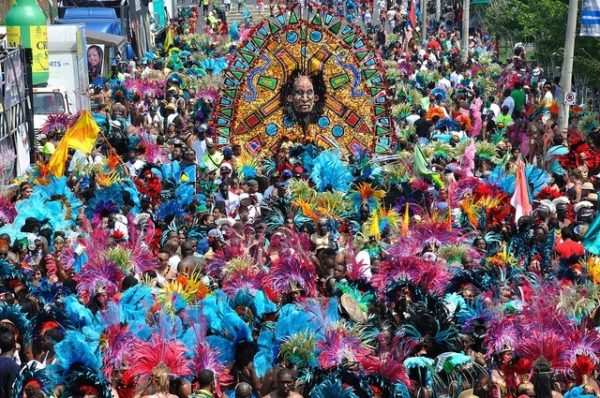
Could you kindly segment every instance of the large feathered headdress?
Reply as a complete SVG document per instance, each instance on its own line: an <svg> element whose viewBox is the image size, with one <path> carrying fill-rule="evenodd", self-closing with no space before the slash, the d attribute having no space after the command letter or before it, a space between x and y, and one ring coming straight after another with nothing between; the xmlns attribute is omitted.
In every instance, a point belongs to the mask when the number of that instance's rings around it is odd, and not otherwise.
<svg viewBox="0 0 600 398"><path fill-rule="evenodd" d="M310 177L320 192L329 191L329 190L334 191L346 192L348 191L353 180L353 178L347 165L344 164L341 160L339 154L329 151L322 151L314 161L313 169Z"/></svg>
<svg viewBox="0 0 600 398"><path fill-rule="evenodd" d="M21 337L24 344L27 345L31 341L32 335L32 330L30 326L30 322L22 311L20 306L15 306L4 303L0 304L0 324L3 321L8 321L14 325L15 331L19 335L16 337Z"/></svg>
<svg viewBox="0 0 600 398"><path fill-rule="evenodd" d="M136 381L140 382L145 379L155 377L160 380L173 376L179 377L191 375L192 371L192 363L186 356L187 348L179 341L169 341L158 335L154 334L149 341L137 341L126 357L128 368L124 375L124 380L129 381Z"/></svg>
<svg viewBox="0 0 600 398"><path fill-rule="evenodd" d="M120 289L121 283L125 275L115 262L105 259L101 259L93 263L89 263L84 266L81 272L74 277L77 282L77 289L79 294L86 303L99 293L105 293L110 297L114 296Z"/></svg>
<svg viewBox="0 0 600 398"><path fill-rule="evenodd" d="M68 331L66 338L55 346L56 360L56 364L49 366L55 381L64 386L63 394L66 396L83 396L87 394L95 395L101 398L109 398L112 396L110 387L100 371L102 362L98 345L90 341L82 334L76 331Z"/></svg>
<svg viewBox="0 0 600 398"><path fill-rule="evenodd" d="M29 395L31 391L39 391L47 396L51 396L52 392L52 381L51 381L46 368L39 367L36 362L32 362L25 366L19 373L13 385L13 393L12 397L17 398L24 398Z"/></svg>
<svg viewBox="0 0 600 398"><path fill-rule="evenodd" d="M272 292L275 296L279 296L289 293L293 290L297 289L301 289L306 295L311 297L316 295L316 269L314 265L303 250L299 248L286 248L279 251L279 255L272 265L269 274L263 278L263 285L267 291Z"/></svg>

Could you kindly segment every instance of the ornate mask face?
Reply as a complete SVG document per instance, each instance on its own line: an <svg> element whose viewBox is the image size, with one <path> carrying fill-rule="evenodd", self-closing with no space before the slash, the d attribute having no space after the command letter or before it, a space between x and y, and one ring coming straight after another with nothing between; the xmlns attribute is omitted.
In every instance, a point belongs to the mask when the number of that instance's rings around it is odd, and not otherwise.
<svg viewBox="0 0 600 398"><path fill-rule="evenodd" d="M307 76L299 76L296 80L294 84L293 92L287 96L287 100L292 103L294 111L301 114L305 114L311 112L318 98L314 91L314 88L311 79Z"/></svg>

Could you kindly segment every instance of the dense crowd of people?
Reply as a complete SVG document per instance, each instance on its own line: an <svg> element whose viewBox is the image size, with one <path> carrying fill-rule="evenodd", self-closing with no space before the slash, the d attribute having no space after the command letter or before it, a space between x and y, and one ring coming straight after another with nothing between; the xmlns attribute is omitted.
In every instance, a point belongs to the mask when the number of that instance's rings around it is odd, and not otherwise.
<svg viewBox="0 0 600 398"><path fill-rule="evenodd" d="M282 141L273 152L249 157L243 141L225 145L218 139L212 114L229 60L251 25L228 26L225 13L217 7L201 11L208 22L202 34L195 34L200 9L185 10L172 24L164 46L123 70L115 65L104 83L91 89L92 114L50 115L41 132L36 166L5 188L0 207L0 397L325 397L600 397L596 379L600 356L600 223L598 197L600 186L600 121L590 102L570 107L568 132L558 131L558 99L562 98L561 87L528 61L523 45L515 45L513 57L501 63L487 34L478 28L469 39L468 62L460 61L460 9L450 6L425 40L411 26L410 11L378 2L376 7L357 7L384 61L395 134L394 151L384 154L325 149L312 142ZM62 171L51 160L83 120L101 129L90 150L72 144Z"/></svg>

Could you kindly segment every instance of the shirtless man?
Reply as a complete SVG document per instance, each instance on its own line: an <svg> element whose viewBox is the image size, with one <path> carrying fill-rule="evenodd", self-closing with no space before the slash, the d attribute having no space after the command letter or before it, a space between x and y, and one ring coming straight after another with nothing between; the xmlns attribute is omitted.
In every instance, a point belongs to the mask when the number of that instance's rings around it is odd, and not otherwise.
<svg viewBox="0 0 600 398"><path fill-rule="evenodd" d="M292 371L286 368L279 370L277 377L277 382L278 388L263 397L264 398L302 398L302 395L292 391L294 380Z"/></svg>
<svg viewBox="0 0 600 398"><path fill-rule="evenodd" d="M184 273L188 276L195 272L201 272L203 267L203 262L198 258L194 255L195 247L192 241L186 239L181 245L181 253L183 257L178 266L179 271Z"/></svg>

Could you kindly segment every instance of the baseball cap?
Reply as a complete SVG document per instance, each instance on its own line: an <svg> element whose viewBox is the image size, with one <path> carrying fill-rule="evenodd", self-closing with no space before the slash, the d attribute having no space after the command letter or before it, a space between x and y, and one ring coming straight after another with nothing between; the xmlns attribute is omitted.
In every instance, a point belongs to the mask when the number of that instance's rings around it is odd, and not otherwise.
<svg viewBox="0 0 600 398"><path fill-rule="evenodd" d="M220 167L220 171L223 172L227 172L231 173L232 171L232 166L228 163L223 163Z"/></svg>
<svg viewBox="0 0 600 398"><path fill-rule="evenodd" d="M298 176L301 176L304 172L303 166L297 165L293 167L293 173Z"/></svg>

